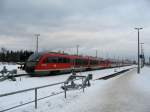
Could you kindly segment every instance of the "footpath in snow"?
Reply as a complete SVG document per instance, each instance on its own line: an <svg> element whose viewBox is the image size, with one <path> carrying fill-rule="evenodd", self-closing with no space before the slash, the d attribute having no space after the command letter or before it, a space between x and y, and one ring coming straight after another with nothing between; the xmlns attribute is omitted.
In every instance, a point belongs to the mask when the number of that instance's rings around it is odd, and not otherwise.
<svg viewBox="0 0 150 112"><path fill-rule="evenodd" d="M142 69L141 74L137 74L136 71L136 69L128 72L124 74L107 81L101 86L101 83L98 82L95 86L94 88L90 88L90 90L83 95L84 96L80 98L74 102L63 108L61 112L150 112L150 77L149 72L150 74L150 68L148 67L146 67Z"/></svg>

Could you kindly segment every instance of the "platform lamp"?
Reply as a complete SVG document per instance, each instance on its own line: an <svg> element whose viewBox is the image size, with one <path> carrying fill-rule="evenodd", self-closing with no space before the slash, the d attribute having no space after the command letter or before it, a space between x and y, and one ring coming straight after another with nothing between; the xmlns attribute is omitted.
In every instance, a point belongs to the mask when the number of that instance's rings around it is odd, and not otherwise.
<svg viewBox="0 0 150 112"><path fill-rule="evenodd" d="M79 45L76 45L77 51L77 57L79 54Z"/></svg>
<svg viewBox="0 0 150 112"><path fill-rule="evenodd" d="M141 53L140 57L141 61L141 69L144 65L144 52L143 47L144 43L140 43L141 47Z"/></svg>
<svg viewBox="0 0 150 112"><path fill-rule="evenodd" d="M140 56L139 58L140 54L140 44L139 31L143 29L143 28L138 27L134 29L138 31L138 66L137 73L140 74Z"/></svg>
<svg viewBox="0 0 150 112"><path fill-rule="evenodd" d="M36 53L38 53L38 41L40 34L35 34L36 38Z"/></svg>

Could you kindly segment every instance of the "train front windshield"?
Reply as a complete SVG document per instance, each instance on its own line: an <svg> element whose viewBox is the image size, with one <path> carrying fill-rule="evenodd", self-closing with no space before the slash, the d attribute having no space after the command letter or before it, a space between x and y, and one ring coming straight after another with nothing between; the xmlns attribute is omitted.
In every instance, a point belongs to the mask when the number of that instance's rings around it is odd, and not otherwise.
<svg viewBox="0 0 150 112"><path fill-rule="evenodd" d="M31 55L27 61L25 65L25 71L28 73L33 73L35 69L35 67L40 59L43 53L35 53Z"/></svg>
<svg viewBox="0 0 150 112"><path fill-rule="evenodd" d="M28 62L32 62L31 61L35 62L39 61L39 60L43 53L35 53L33 54L29 57Z"/></svg>

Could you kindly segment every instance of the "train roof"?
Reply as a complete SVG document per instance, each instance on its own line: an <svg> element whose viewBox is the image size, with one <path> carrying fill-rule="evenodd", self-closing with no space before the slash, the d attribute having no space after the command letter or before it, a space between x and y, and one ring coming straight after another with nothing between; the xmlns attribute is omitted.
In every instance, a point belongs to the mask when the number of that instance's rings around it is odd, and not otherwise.
<svg viewBox="0 0 150 112"><path fill-rule="evenodd" d="M87 59L100 60L105 60L102 58L89 56L75 55L73 55L65 53L55 52L40 52L37 54L38 53L34 53L34 55L41 55L39 56L45 55L49 55L62 56L67 56L65 57L69 56L70 57L71 55L71 58L83 58Z"/></svg>

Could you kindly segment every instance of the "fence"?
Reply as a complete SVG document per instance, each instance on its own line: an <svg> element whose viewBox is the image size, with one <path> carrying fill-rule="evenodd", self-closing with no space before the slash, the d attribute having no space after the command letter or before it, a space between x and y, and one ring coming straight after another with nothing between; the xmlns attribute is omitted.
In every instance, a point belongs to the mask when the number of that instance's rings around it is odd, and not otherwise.
<svg viewBox="0 0 150 112"><path fill-rule="evenodd" d="M29 104L34 102L35 104L35 108L37 108L37 101L47 98L53 96L63 93L65 91L61 91L55 94L52 94L48 96L43 97L38 99L37 95L38 93L38 91L36 90L43 88L49 87L62 84L65 82L58 82L60 83L49 84L51 85L46 85L38 87L27 89L13 92L10 93L0 94L0 97L4 97L12 95L26 92L31 91L33 91L35 96L35 100L31 101L18 105L17 105L13 107L8 108L3 110L0 110L0 112L2 112L10 110L21 106Z"/></svg>
<svg viewBox="0 0 150 112"><path fill-rule="evenodd" d="M0 110L0 112L8 111L9 110L22 106L32 103L35 103L35 109L37 109L37 102L40 100L50 97L63 93L65 94L64 97L65 95L65 99L66 97L66 93L69 87L70 88L75 88L75 86L69 85L66 86L66 81L62 81L64 82L53 83L55 84L46 85L38 87L28 89L12 92L10 93L0 94L0 98L3 97L4 97L17 94L26 92L31 91L35 92L34 93L34 97L35 96L33 101L31 101L21 104L15 106L2 110ZM65 89L62 91L58 92L54 94L49 95L38 99L38 90L43 88L50 87L57 85L61 85L59 84L64 84ZM77 80L82 80L82 84L76 86L81 87L80 89L83 88L83 92L84 92L84 88L87 86L89 86L89 80L91 79L91 75L86 76L88 77L84 76L72 76L74 77L76 77L72 79ZM70 77L66 80L68 81L69 78L69 82L70 81ZM76 79L77 77L79 78L77 79ZM85 77L85 81L84 79Z"/></svg>

